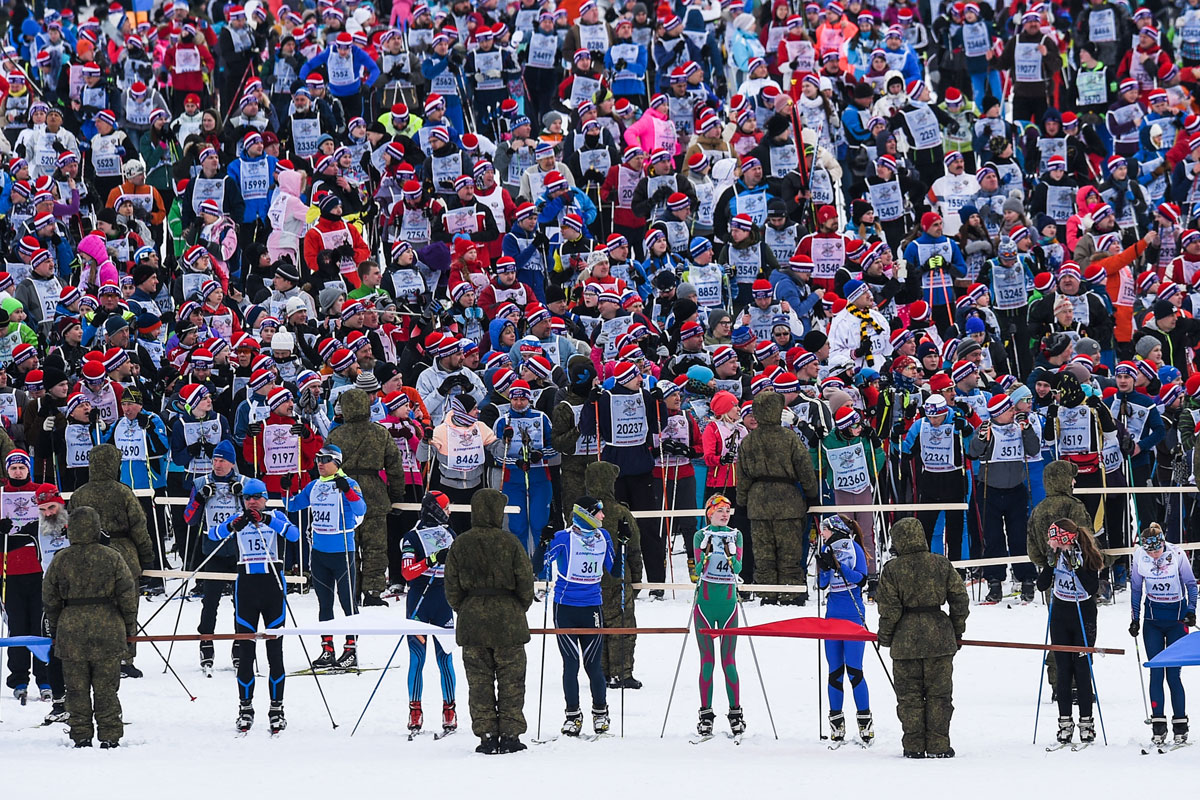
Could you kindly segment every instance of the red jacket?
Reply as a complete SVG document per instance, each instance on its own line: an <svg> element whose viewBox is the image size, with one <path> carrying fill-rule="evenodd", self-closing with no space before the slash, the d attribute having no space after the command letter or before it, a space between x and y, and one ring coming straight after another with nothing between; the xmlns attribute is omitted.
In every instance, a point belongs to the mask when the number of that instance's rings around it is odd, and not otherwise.
<svg viewBox="0 0 1200 800"><path fill-rule="evenodd" d="M202 45L190 44L180 44L168 49L165 56L163 65L165 69L171 76L172 88L178 91L200 93L205 91L204 75L212 73L215 68L215 61L208 48ZM180 51L198 50L200 59L202 63L202 69L188 72L179 72L176 66L178 55Z"/></svg>
<svg viewBox="0 0 1200 800"><path fill-rule="evenodd" d="M32 505L32 522L36 523L40 515L33 498L42 491L57 492L53 485L28 481L17 487L9 480L5 480L0 486L4 494L9 496L8 507L5 511L5 518L13 518L13 528L5 539L6 552L0 554L3 561L3 571L9 575L19 575L36 574L42 571L36 538L36 527L32 539L16 535L18 530L31 521L27 519L23 524L18 518L24 518ZM24 493L29 493L31 497L26 497Z"/></svg>
<svg viewBox="0 0 1200 800"><path fill-rule="evenodd" d="M306 233L303 242L303 256L306 264L312 273L318 272L317 256L323 250L331 250L344 243L347 235L354 251L355 266L371 257L370 249L355 226L340 220L331 219L323 216L318 219L315 226ZM342 277L353 290L361 285L356 269L352 268L349 272L343 272Z"/></svg>
<svg viewBox="0 0 1200 800"><path fill-rule="evenodd" d="M267 426L280 425L292 426L299 420L271 413L264 423L264 431L257 435L248 435L243 442L243 456L252 471L257 467L258 477L265 483L270 493L275 496L293 496L311 480L307 471L314 466L316 453L323 445L323 438L313 432L312 426L302 422L310 435L300 440L300 452L299 471L291 473L292 483L288 491L284 491L280 483L282 474L269 474L263 443L267 433Z"/></svg>

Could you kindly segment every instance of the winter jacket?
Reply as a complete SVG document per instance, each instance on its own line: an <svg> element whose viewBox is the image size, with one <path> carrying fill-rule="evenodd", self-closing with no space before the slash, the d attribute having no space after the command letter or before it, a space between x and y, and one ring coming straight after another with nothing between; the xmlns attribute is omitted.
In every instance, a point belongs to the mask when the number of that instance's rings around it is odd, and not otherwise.
<svg viewBox="0 0 1200 800"><path fill-rule="evenodd" d="M340 395L343 423L331 431L327 439L328 443L340 447L343 453L342 469L359 483L366 501L366 517L385 516L391 509L391 504L403 501L405 487L403 468L399 450L389 431L371 419L371 398L360 389L350 389Z"/></svg>
<svg viewBox="0 0 1200 800"><path fill-rule="evenodd" d="M878 644L890 648L892 660L904 660L953 656L958 648L957 642L965 633L970 600L962 580L946 556L931 553L924 529L915 517L907 517L896 522L889 531L895 555L881 570L877 594L879 617ZM949 613L942 611L941 605L949 603Z"/></svg>
<svg viewBox="0 0 1200 800"><path fill-rule="evenodd" d="M818 483L809 452L796 433L781 426L783 395L764 392L755 397L752 406L759 426L742 440L738 456L738 497L745 502L749 518L771 520L804 519L809 501L818 497Z"/></svg>
<svg viewBox="0 0 1200 800"><path fill-rule="evenodd" d="M1094 520L1082 501L1072 496L1073 482L1078 470L1074 463L1058 460L1046 465L1042 478L1046 497L1034 507L1030 515L1027 527L1027 552L1031 561L1040 571L1052 562L1052 554L1049 547L1047 534L1050 524L1059 519L1069 519L1078 525L1090 529Z"/></svg>
<svg viewBox="0 0 1200 800"><path fill-rule="evenodd" d="M145 514L141 504L131 488L123 483L121 477L121 453L113 444L102 444L93 448L89 455L89 482L75 489L69 503L73 529L75 511L82 506L91 506L99 516L100 525L110 536L110 545L121 554L134 578L140 578L142 566L153 564L154 554L153 545L148 533Z"/></svg>

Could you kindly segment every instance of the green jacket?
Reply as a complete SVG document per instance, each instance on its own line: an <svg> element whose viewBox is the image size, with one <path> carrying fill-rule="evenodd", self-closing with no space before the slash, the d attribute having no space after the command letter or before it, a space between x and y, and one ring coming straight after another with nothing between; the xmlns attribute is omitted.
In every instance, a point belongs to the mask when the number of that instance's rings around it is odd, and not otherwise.
<svg viewBox="0 0 1200 800"><path fill-rule="evenodd" d="M822 479L833 485L833 474L828 455L830 451L835 451L861 443L863 448L868 472L873 485L877 485L878 474L880 469L884 467L886 457L881 446L873 446L867 437L862 436L854 437L846 437L839 431L835 429L824 437L820 451L820 465Z"/></svg>
<svg viewBox="0 0 1200 800"><path fill-rule="evenodd" d="M393 438L384 427L370 420L371 398L361 389L349 389L340 395L343 424L333 429L326 440L331 444L338 446L343 452L342 469L360 484L367 507L366 517L386 515L391 509L391 503L403 502L405 484L400 452ZM381 470L390 479L386 485L380 476Z"/></svg>
<svg viewBox="0 0 1200 800"><path fill-rule="evenodd" d="M758 425L740 443L737 465L738 502L745 504L749 518L774 520L803 519L807 513L808 501L818 496L817 478L809 452L796 433L781 426L783 396L772 392L762 392L754 399L753 406Z"/></svg>
<svg viewBox="0 0 1200 800"><path fill-rule="evenodd" d="M141 504L130 487L122 483L120 473L121 453L113 444L102 444L93 448L89 454L89 481L74 491L69 503L71 512L80 507L91 507L99 516L100 524L110 537L110 546L122 554L134 579L140 578L142 566L152 564L154 560L154 546L148 533L146 517Z"/></svg>
<svg viewBox="0 0 1200 800"><path fill-rule="evenodd" d="M136 633L138 600L134 579L120 554L115 550L100 543L101 520L94 509L80 505L71 512L67 531L70 545L56 554L46 571L42 584L42 599L56 656L65 661L123 658L130 652L125 638Z"/></svg>
<svg viewBox="0 0 1200 800"><path fill-rule="evenodd" d="M624 572L626 585L641 582L643 574L643 555L641 550L638 523L627 506L617 500L615 494L615 482L620 470L615 464L601 461L593 461L585 468L584 489L586 493L604 504L604 528L609 531L616 549L624 551L626 560ZM602 574L601 586L606 599L614 592L619 603L621 566L618 558L611 576L606 572ZM616 540L622 521L626 522L631 535L628 544L618 545ZM633 594L627 593L626 602L632 604ZM564 513L569 517L571 509L564 509Z"/></svg>
<svg viewBox="0 0 1200 800"><path fill-rule="evenodd" d="M445 594L450 605L457 613L456 640L459 645L499 648L523 645L531 639L525 613L534 600L533 573L529 556L515 537L503 527L506 496L494 489L479 489L473 496L471 502L472 527L456 537L448 553L445 565Z"/></svg>
<svg viewBox="0 0 1200 800"><path fill-rule="evenodd" d="M916 518L908 517L895 522L890 532L892 547L897 555L884 565L879 577L877 600L879 614L878 643L890 648L893 661L955 655L958 647L957 640L963 636L969 611L969 596L960 576L945 556L931 553L924 529ZM941 605L949 603L949 616L941 609Z"/></svg>
<svg viewBox="0 0 1200 800"><path fill-rule="evenodd" d="M1047 465L1043 471L1043 484L1047 496L1032 509L1027 527L1027 552L1032 563L1040 570L1053 563L1047 537L1049 525L1059 519L1066 518L1090 530L1093 524L1092 516L1088 512L1083 502L1072 495L1073 481L1077 473L1077 465L1068 461L1058 460Z"/></svg>

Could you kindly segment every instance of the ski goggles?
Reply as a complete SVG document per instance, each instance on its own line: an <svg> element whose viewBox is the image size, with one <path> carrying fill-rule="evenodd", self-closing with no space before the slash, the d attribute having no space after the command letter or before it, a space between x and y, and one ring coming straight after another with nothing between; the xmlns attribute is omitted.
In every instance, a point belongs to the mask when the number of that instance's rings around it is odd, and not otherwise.
<svg viewBox="0 0 1200 800"><path fill-rule="evenodd" d="M314 459L316 464L326 464L340 461L335 456L327 454L319 454Z"/></svg>
<svg viewBox="0 0 1200 800"><path fill-rule="evenodd" d="M724 508L732 509L732 503L725 495L717 493L711 496L705 503L705 513L708 515L717 510Z"/></svg>
<svg viewBox="0 0 1200 800"><path fill-rule="evenodd" d="M1052 523L1048 530L1048 538L1050 542L1056 542L1062 545L1072 545L1076 540L1078 534L1060 527Z"/></svg>
<svg viewBox="0 0 1200 800"><path fill-rule="evenodd" d="M1141 536L1141 544L1144 550L1151 552L1165 549L1166 540L1165 535L1161 528L1156 525L1143 532Z"/></svg>
<svg viewBox="0 0 1200 800"><path fill-rule="evenodd" d="M852 532L843 518L837 515L833 515L822 519L820 526L822 529L830 531L832 533L843 534L852 536Z"/></svg>

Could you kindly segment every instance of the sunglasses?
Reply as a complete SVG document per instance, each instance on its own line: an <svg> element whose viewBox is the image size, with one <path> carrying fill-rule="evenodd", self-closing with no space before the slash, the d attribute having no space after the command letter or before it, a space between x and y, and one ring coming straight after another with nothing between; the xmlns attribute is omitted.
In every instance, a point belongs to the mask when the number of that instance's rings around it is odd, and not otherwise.
<svg viewBox="0 0 1200 800"><path fill-rule="evenodd" d="M324 464L333 463L336 459L332 456L325 455L323 456L317 456L314 461L318 464Z"/></svg>

